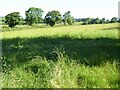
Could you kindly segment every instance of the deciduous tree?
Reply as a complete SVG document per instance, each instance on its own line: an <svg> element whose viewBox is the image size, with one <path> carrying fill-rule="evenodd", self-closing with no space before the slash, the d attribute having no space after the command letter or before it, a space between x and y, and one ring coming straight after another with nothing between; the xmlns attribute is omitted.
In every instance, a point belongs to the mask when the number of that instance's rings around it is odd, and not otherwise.
<svg viewBox="0 0 120 90"><path fill-rule="evenodd" d="M60 12L58 11L53 10L53 11L50 12L50 11L46 14L45 19L44 19L46 24L48 25L49 23L50 26L54 26L56 22L57 24L58 22L58 24L62 22L62 18Z"/></svg>
<svg viewBox="0 0 120 90"><path fill-rule="evenodd" d="M21 19L20 13L18 12L13 12L5 16L5 18L4 22L9 25L9 27L13 28L14 27L20 23Z"/></svg>
<svg viewBox="0 0 120 90"><path fill-rule="evenodd" d="M26 12L25 10L26 18L25 20L28 25L37 24L39 22L41 22L39 21L43 19L42 18L43 10L40 8L30 7L32 8L29 8Z"/></svg>
<svg viewBox="0 0 120 90"><path fill-rule="evenodd" d="M117 17L113 17L110 22L113 23L118 22Z"/></svg>
<svg viewBox="0 0 120 90"><path fill-rule="evenodd" d="M65 26L68 22L69 25L72 25L74 21L74 19L71 15L71 13L72 12L68 11L64 13L66 14L63 15L63 22Z"/></svg>

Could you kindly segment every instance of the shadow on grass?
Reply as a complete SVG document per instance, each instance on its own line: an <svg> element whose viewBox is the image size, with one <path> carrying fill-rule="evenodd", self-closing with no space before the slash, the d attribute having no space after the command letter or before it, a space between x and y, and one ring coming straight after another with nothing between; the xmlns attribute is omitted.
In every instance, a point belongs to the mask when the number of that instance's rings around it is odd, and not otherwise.
<svg viewBox="0 0 120 90"><path fill-rule="evenodd" d="M22 38L6 39L2 40L2 54L3 64L7 63L6 67L7 66L11 65L12 68L18 67L20 65L24 64L29 61L36 57L37 56L46 57L47 59L55 61L57 56L56 54L52 53L51 52L56 48L60 49L61 48L62 48L61 52L64 51L65 51L65 55L66 55L71 59L76 60L81 63L86 65L93 66L98 66L104 62L108 61L112 62L115 60L119 60L118 53L118 48L120 48L120 42L117 42L120 40L112 39L72 39L68 37L57 38L43 37L39 37L37 38L33 38L27 39L29 38L20 39Z"/></svg>

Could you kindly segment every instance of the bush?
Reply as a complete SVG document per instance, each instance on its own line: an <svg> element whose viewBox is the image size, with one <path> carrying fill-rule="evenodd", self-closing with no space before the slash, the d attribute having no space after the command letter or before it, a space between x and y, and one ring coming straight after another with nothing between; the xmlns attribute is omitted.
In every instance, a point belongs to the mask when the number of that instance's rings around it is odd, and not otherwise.
<svg viewBox="0 0 120 90"><path fill-rule="evenodd" d="M67 21L68 24L71 25L73 24L73 22L72 18L68 18Z"/></svg>
<svg viewBox="0 0 120 90"><path fill-rule="evenodd" d="M88 25L88 22L86 20L83 24L82 22L82 25Z"/></svg>
<svg viewBox="0 0 120 90"><path fill-rule="evenodd" d="M49 25L52 26L56 25L55 24L55 21L51 20L53 21L50 21Z"/></svg>

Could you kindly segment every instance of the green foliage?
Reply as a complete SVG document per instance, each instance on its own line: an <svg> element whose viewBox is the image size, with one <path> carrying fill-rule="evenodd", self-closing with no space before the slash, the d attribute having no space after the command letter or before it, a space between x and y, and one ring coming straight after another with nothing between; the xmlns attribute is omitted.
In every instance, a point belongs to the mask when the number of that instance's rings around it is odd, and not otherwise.
<svg viewBox="0 0 120 90"><path fill-rule="evenodd" d="M74 23L74 18L73 17L69 17L68 19L67 17L67 22L70 26L71 25Z"/></svg>
<svg viewBox="0 0 120 90"><path fill-rule="evenodd" d="M101 24L110 23L109 19L106 20L105 18L100 19L98 18L93 19L95 18L85 18L87 19L82 19L80 20L84 23L82 25L95 24Z"/></svg>
<svg viewBox="0 0 120 90"><path fill-rule="evenodd" d="M20 23L21 19L20 17L21 17L19 14L19 12L13 12L5 16L5 22L8 26L9 24L9 27L12 27L10 28L14 27Z"/></svg>
<svg viewBox="0 0 120 90"><path fill-rule="evenodd" d="M81 24L83 25L87 25L88 23L88 21L85 21Z"/></svg>
<svg viewBox="0 0 120 90"><path fill-rule="evenodd" d="M41 22L39 21L43 19L42 18L43 10L39 8L32 7L30 8L25 12L26 16L26 19L25 20L28 25L37 24L39 22Z"/></svg>
<svg viewBox="0 0 120 90"><path fill-rule="evenodd" d="M117 17L113 17L110 22L113 23L118 22Z"/></svg>
<svg viewBox="0 0 120 90"><path fill-rule="evenodd" d="M110 23L109 18L108 20L107 18L106 23Z"/></svg>
<svg viewBox="0 0 120 90"><path fill-rule="evenodd" d="M94 23L94 19L92 18L86 18L82 25L93 24Z"/></svg>
<svg viewBox="0 0 120 90"><path fill-rule="evenodd" d="M106 23L105 18L102 18L101 22L102 24Z"/></svg>
<svg viewBox="0 0 120 90"><path fill-rule="evenodd" d="M70 13L72 12L68 11L64 13L66 14L63 15L63 22L65 26L67 24L72 25L74 23L74 19L71 15Z"/></svg>
<svg viewBox="0 0 120 90"><path fill-rule="evenodd" d="M112 63L112 64L109 62L104 63L100 66L92 66L94 67L84 65L78 62L76 61L78 60L72 60L66 56L64 56L65 54L63 52L62 53L58 47L58 51L56 48L54 51L59 57L55 62L50 60L46 60L46 59L39 56L36 57L27 63L24 64L19 67L17 67L10 71L6 71L9 73L3 73L3 82L2 87L5 88L118 88L118 81L117 83L118 77L118 69L116 68L117 64L116 62Z"/></svg>
<svg viewBox="0 0 120 90"><path fill-rule="evenodd" d="M118 35L118 24L116 23L111 23L113 24L89 25L83 26L79 25L75 26L67 26L59 27L50 28L52 27L39 29L32 28L34 29L28 29L24 28L23 30L1 32L0 35L3 34L2 41L2 56L1 58L3 63L2 64L3 75L2 82L2 87L5 88L117 88L119 87L118 78L118 66L117 66L120 59L119 60L118 53L118 48L120 47Z"/></svg>
<svg viewBox="0 0 120 90"><path fill-rule="evenodd" d="M3 25L4 23L5 18L4 17L0 17L0 25Z"/></svg>
<svg viewBox="0 0 120 90"><path fill-rule="evenodd" d="M50 21L50 26L54 26L55 25L55 21L53 20Z"/></svg>
<svg viewBox="0 0 120 90"><path fill-rule="evenodd" d="M25 23L25 21L22 17L19 24L20 25L24 25Z"/></svg>
<svg viewBox="0 0 120 90"><path fill-rule="evenodd" d="M54 26L56 22L57 24L58 22L58 24L62 22L62 18L60 12L58 11L53 10L53 11L47 13L44 20L47 25L49 24L50 26Z"/></svg>
<svg viewBox="0 0 120 90"><path fill-rule="evenodd" d="M92 21L95 19L91 18L87 18L86 21L89 23L87 24L92 24Z"/></svg>
<svg viewBox="0 0 120 90"><path fill-rule="evenodd" d="M100 24L101 20L98 18L97 17L94 21L95 24Z"/></svg>

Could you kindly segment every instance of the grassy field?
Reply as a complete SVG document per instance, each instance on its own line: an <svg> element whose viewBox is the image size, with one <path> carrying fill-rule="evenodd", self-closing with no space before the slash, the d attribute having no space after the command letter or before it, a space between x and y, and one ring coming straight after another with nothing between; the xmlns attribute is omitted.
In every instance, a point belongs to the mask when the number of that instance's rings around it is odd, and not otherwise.
<svg viewBox="0 0 120 90"><path fill-rule="evenodd" d="M7 88L118 88L119 86L120 81L118 79L118 63L120 60L118 54L118 48L120 48L120 41L118 35L118 25L119 24L116 23L112 24L108 24L88 25L84 25L62 26L58 27L38 28L33 28L27 29L25 28L20 30L14 31L16 30L10 31L0 32L0 35L2 35L2 61L3 66L2 68L3 70L2 87Z"/></svg>

